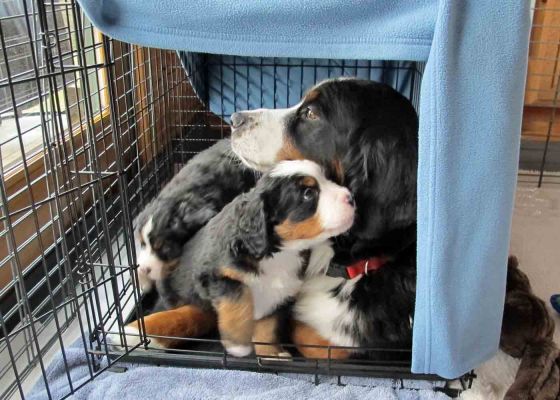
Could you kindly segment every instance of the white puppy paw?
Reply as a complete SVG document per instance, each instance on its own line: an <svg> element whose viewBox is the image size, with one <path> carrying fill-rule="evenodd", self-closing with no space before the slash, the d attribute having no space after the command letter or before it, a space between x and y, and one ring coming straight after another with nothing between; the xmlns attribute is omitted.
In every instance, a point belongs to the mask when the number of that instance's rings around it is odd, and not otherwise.
<svg viewBox="0 0 560 400"><path fill-rule="evenodd" d="M117 333L111 333L107 335L107 343L112 346L117 347L124 347L126 342L126 347L133 347L139 345L141 342L141 337L138 329L130 325L124 326L124 335Z"/></svg>
<svg viewBox="0 0 560 400"><path fill-rule="evenodd" d="M143 346L138 346L142 344L142 338L139 331L136 327L131 324L124 327L124 335L117 333L111 333L107 335L107 344L113 347L118 348L125 348L125 338L126 340L126 345L128 349L137 346L141 349ZM156 338L148 337L149 341L149 346L156 348L166 348L161 344L160 344Z"/></svg>
<svg viewBox="0 0 560 400"><path fill-rule="evenodd" d="M231 344L226 346L226 351L230 354L236 357L243 357L247 356L252 353L253 349L252 346L248 345L235 345Z"/></svg>

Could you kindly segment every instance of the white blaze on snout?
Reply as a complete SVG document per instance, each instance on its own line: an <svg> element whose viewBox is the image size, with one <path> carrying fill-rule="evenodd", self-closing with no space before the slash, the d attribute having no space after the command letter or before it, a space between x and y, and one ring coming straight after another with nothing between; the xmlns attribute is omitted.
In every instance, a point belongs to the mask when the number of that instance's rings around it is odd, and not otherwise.
<svg viewBox="0 0 560 400"><path fill-rule="evenodd" d="M355 212L354 207L349 200L351 197L349 190L325 179L320 185L321 194L319 198L318 207L318 212L324 229L335 236L344 232L352 226Z"/></svg>
<svg viewBox="0 0 560 400"><path fill-rule="evenodd" d="M146 278L152 280L158 280L162 278L164 274L165 263L158 257L151 247L149 235L153 227L153 222L151 217L142 228L140 232L144 245L143 247L137 245L137 251L138 273L141 278Z"/></svg>
<svg viewBox="0 0 560 400"><path fill-rule="evenodd" d="M293 107L284 109L260 109L249 111L243 111L243 115L247 117L247 121L240 127L232 130L231 141L232 145L232 149L245 164L252 168L262 171L266 170L273 166L276 162L279 154L284 146L284 138L287 120L290 114L296 111L300 104Z"/></svg>

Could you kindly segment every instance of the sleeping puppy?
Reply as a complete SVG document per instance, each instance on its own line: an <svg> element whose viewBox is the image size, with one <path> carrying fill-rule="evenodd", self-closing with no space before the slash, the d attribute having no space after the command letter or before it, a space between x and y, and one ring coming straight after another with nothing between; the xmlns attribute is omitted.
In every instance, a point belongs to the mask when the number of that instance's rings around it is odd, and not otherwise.
<svg viewBox="0 0 560 400"><path fill-rule="evenodd" d="M154 282L163 278L177 265L184 245L207 221L215 215L238 194L245 192L255 185L257 173L242 165L240 160L231 152L229 140L225 139L217 143L205 151L196 155L165 185L156 198L147 205L134 221L136 250L138 266L137 272L141 289L145 292L152 288Z"/></svg>
<svg viewBox="0 0 560 400"><path fill-rule="evenodd" d="M182 255L173 272L156 283L165 309L179 312L191 317L175 319L166 312L149 315L145 319L150 326L163 326L167 335L173 334L171 327L179 321L182 325L176 329L178 335L202 336L215 326L211 318L215 318L222 342L227 351L234 356L245 356L253 351L252 342L279 343L275 332L279 329L276 311L297 295L305 276L326 270L333 254L327 239L343 233L352 226L354 219L354 202L349 190L326 179L320 167L311 161L302 160L281 162L261 178L254 189L237 197L203 227L185 246ZM260 355L278 355L282 351L278 346L262 345L255 350ZM155 338L156 346L171 347L175 343ZM133 324L127 327L129 333L136 329Z"/></svg>

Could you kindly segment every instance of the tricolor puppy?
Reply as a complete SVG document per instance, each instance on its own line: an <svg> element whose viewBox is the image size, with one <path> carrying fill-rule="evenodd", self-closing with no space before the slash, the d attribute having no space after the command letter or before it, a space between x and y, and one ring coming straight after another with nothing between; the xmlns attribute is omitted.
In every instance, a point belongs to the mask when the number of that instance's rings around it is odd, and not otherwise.
<svg viewBox="0 0 560 400"><path fill-rule="evenodd" d="M237 197L203 227L185 246L174 272L156 283L165 309L174 311L183 326L176 326L169 311L148 316L145 321L152 329L151 333L163 336L201 336L207 333L217 324L223 345L230 354L243 357L253 351L252 342L277 343L278 320L275 312L296 296L306 276L326 269L333 254L328 238L342 234L352 226L355 212L353 199L348 190L326 179L320 166L309 160L281 162L261 178L254 189ZM258 346L256 352L261 355L278 355L282 350L277 346ZM156 346L172 347L175 342L155 339ZM128 325L127 330L135 329L133 325Z"/></svg>
<svg viewBox="0 0 560 400"><path fill-rule="evenodd" d="M216 214L239 193L249 190L256 183L255 172L242 165L240 160L231 152L229 140L222 140L189 161L160 192L156 198L147 205L134 221L136 250L138 266L137 270L141 288L145 292L152 288L154 282L160 280L176 267L181 256L184 244L211 218ZM232 170L233 163L237 167Z"/></svg>

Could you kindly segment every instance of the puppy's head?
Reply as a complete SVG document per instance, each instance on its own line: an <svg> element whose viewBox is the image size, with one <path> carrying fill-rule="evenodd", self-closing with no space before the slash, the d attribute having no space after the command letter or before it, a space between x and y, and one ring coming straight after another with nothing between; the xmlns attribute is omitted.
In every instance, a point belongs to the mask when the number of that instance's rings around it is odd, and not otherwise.
<svg viewBox="0 0 560 400"><path fill-rule="evenodd" d="M322 169L318 164L307 160L281 162L259 180L255 189L247 195L246 201L242 202L236 212L238 220L237 235L233 247L235 255L246 254L256 258L261 258L270 254L279 249L293 249L300 250L308 248L347 231L353 224L355 209L354 201L348 189L338 185L326 178Z"/></svg>
<svg viewBox="0 0 560 400"><path fill-rule="evenodd" d="M183 226L180 216L177 213L177 208L174 202L156 199L146 207L136 219L134 223L135 229L135 238L138 267L139 273L151 280L158 280L163 278L177 263L182 253L182 249L185 242L187 233Z"/></svg>
<svg viewBox="0 0 560 400"><path fill-rule="evenodd" d="M352 231L354 235L365 238L378 237L382 230L392 230L408 226L416 221L416 176L418 145L417 141L418 123L416 112L408 99L387 85L371 81L355 79L335 79L322 82L311 89L296 106L285 109L263 109L235 113L232 117L232 149L246 165L261 171L267 170L280 160L308 159L316 162L322 166L328 177L347 186L355 197L359 213Z"/></svg>

